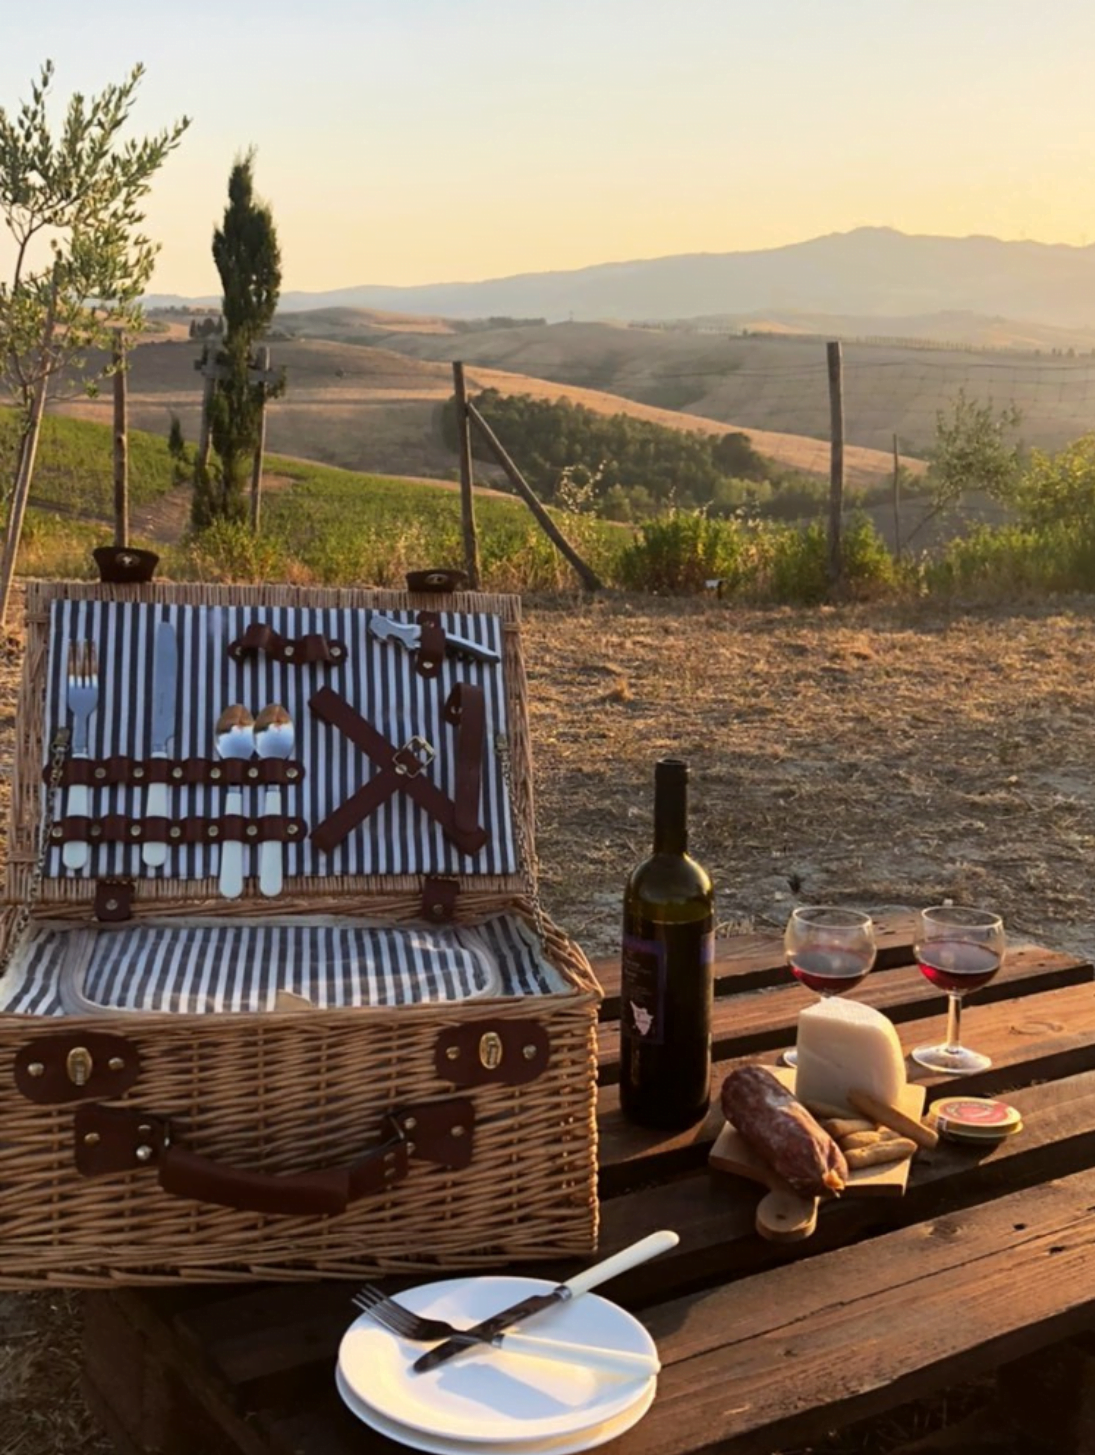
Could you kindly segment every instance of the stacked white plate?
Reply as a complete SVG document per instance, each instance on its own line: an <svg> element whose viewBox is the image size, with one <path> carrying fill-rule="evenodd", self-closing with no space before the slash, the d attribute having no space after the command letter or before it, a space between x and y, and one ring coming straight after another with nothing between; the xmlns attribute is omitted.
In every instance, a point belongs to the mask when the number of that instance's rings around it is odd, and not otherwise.
<svg viewBox="0 0 1095 1455"><path fill-rule="evenodd" d="M416 1375L410 1366L428 1346L399 1338L363 1315L352 1324L341 1341L336 1372L336 1388L350 1411L368 1426L411 1448L442 1455L565 1455L597 1446L630 1429L648 1410L656 1392L656 1378L601 1373L580 1363L550 1361L487 1346L460 1354L432 1371ZM629 1313L592 1292L538 1314L520 1332L586 1346L656 1356L656 1347L647 1330ZM552 1282L516 1277L467 1277L422 1285L400 1292L398 1302L419 1315L444 1319L462 1329L532 1294L550 1291Z"/></svg>

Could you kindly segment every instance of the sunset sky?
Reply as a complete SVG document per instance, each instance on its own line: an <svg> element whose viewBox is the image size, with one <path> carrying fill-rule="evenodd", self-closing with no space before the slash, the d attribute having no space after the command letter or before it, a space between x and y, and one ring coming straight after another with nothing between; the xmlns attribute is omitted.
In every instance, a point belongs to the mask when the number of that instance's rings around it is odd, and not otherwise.
<svg viewBox="0 0 1095 1455"><path fill-rule="evenodd" d="M220 291L209 248L234 154L254 144L258 189L272 204L282 244L285 290L474 279L668 254L770 247L865 224L957 235L975 233L1075 244L1095 243L1095 113L1089 71L1095 48L1095 7L1087 0L571 0L242 0L199 0L163 9L142 0L116 0L106 9L56 0L23 8L0 44L0 105L13 112L45 57L56 62L56 117L73 90L96 91L140 60L148 67L134 123L148 132L187 112L194 126L157 178L148 209L149 230L163 245L153 289L192 295Z"/></svg>

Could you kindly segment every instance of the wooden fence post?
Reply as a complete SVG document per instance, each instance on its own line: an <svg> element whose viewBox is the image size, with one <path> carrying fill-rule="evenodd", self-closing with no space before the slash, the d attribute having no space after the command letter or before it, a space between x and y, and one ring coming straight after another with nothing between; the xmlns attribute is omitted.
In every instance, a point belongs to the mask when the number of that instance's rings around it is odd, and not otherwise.
<svg viewBox="0 0 1095 1455"><path fill-rule="evenodd" d="M839 341L827 342L827 352L831 429L830 500L828 538L828 570L830 585L834 587L840 583L843 574L842 545L841 539L844 478L844 419L841 345Z"/></svg>
<svg viewBox="0 0 1095 1455"><path fill-rule="evenodd" d="M28 496L41 429L50 374L49 355L56 327L56 316L61 282L60 267L55 265L40 351L41 371L37 382L21 450L19 467L10 502L2 558L0 562L0 627L6 625L7 613Z"/></svg>
<svg viewBox="0 0 1095 1455"><path fill-rule="evenodd" d="M128 491L127 376L126 349L123 330L119 327L115 332L113 355L113 401L114 405L113 424L113 475L114 491L114 546L123 547L129 544Z"/></svg>
<svg viewBox="0 0 1095 1455"><path fill-rule="evenodd" d="M900 463L898 437L894 432L893 439L893 506L894 528L894 552L895 558L900 558L901 552L900 493Z"/></svg>
<svg viewBox="0 0 1095 1455"><path fill-rule="evenodd" d="M464 566L470 589L478 591L480 583L480 568L476 526L474 513L473 466L468 409L463 362L453 361L454 394L458 440L458 453L461 487L461 509L464 555Z"/></svg>
<svg viewBox="0 0 1095 1455"><path fill-rule="evenodd" d="M587 589L593 591L602 589L602 583L595 573L585 564L560 532L545 509L474 404L468 402L467 407L468 418L480 431L488 447L551 541L575 569Z"/></svg>
<svg viewBox="0 0 1095 1455"><path fill-rule="evenodd" d="M251 531L257 534L259 528L261 488L265 442L266 422L266 402L267 388L265 380L270 364L270 351L268 347L261 347L258 356L258 365L260 372L260 378L256 387L261 391L258 433L253 463L251 486Z"/></svg>

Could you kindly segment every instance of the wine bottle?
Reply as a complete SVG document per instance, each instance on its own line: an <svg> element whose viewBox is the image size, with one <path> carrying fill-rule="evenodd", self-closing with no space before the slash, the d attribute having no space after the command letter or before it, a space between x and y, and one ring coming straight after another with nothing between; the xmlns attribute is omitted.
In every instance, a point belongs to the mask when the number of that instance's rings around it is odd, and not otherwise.
<svg viewBox="0 0 1095 1455"><path fill-rule="evenodd" d="M714 900L711 882L705 870L687 854L687 813L688 765L679 759L665 758L655 764L653 854L631 871L625 891L622 941L620 1101L625 1116L640 1125L669 1129L690 1126L704 1115L709 1104L711 1069L711 1011L713 990Z"/></svg>

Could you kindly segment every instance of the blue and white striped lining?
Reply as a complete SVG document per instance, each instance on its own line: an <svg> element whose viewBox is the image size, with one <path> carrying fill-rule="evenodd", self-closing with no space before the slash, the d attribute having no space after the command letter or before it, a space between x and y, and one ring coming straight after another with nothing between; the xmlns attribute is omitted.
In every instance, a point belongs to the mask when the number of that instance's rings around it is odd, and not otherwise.
<svg viewBox="0 0 1095 1455"><path fill-rule="evenodd" d="M358 1005L395 1006L493 996L563 994L569 987L565 977L546 961L535 935L514 916L501 916L480 926L447 928L387 927L334 920L148 924L117 930L91 931L42 926L34 929L0 982L0 1013L55 1016L96 1012L256 1012L274 1010L279 990L321 1009Z"/></svg>
<svg viewBox="0 0 1095 1455"><path fill-rule="evenodd" d="M241 702L255 714L266 705L280 702L294 719L298 758L307 770L303 784L281 790L284 813L304 818L311 831L374 774L377 768L341 734L309 712L307 701L322 685L330 685L397 747L419 734L438 750L427 775L450 798L456 790L455 729L441 718L443 705L457 681L477 682L484 689L487 726L480 820L489 835L485 847L474 855L463 855L407 794L395 793L329 854L315 849L310 841L284 845L285 876L429 874L504 875L519 872L511 806L493 739L508 730L503 664L445 659L439 677L425 680L413 671L414 656L397 643L381 641L367 633L368 609L190 605L61 600L52 604L45 718L47 744L56 728L68 722L65 677L69 642L88 638L97 645L100 677L99 705L90 722L89 751L93 758L150 754L155 629L162 619L175 624L179 652L177 730L170 751L175 758L214 756L214 723L225 707ZM226 648L258 620L291 639L318 632L347 644L350 658L341 666L287 666L258 653L237 664ZM139 844L91 845L87 867L74 871L63 868L60 849L51 850L45 871L51 878L75 872L89 878L149 876L160 872L144 864ZM208 845L169 846L165 877L190 881L217 875L220 851ZM204 785L169 789L171 817L215 817L225 812L225 789ZM502 622L496 615L447 612L440 614L445 632L472 639L502 655ZM139 818L145 810L146 789L110 787L91 789L93 816L117 813ZM263 789L244 789L244 813L263 813ZM257 852L245 847L246 873L257 873ZM412 610L383 613L401 621L414 622Z"/></svg>

